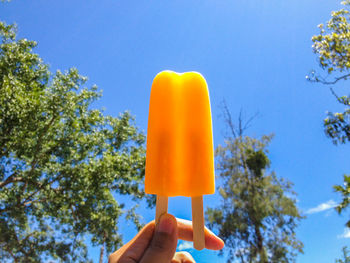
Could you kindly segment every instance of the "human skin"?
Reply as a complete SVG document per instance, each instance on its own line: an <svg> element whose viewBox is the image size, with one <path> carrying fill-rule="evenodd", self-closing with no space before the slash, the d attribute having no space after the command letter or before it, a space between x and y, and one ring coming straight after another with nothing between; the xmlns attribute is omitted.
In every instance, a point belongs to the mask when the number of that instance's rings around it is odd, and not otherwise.
<svg viewBox="0 0 350 263"><path fill-rule="evenodd" d="M188 252L179 252L175 253L178 239L189 241L193 241L193 235L192 222L187 220L177 219L173 216L169 214L163 214L157 226L153 220L145 226L133 239L109 256L109 263L180 263L196 263ZM216 250L221 250L224 246L224 242L213 233L206 228L205 231L205 245L207 249Z"/></svg>
<svg viewBox="0 0 350 263"><path fill-rule="evenodd" d="M172 263L195 263L195 261L191 255L191 254L185 251L181 252L176 252L171 262Z"/></svg>

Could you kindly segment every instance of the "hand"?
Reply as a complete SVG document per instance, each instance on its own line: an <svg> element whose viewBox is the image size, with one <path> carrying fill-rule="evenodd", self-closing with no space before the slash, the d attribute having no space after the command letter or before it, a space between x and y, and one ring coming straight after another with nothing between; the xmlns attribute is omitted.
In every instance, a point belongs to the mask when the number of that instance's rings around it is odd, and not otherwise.
<svg viewBox="0 0 350 263"><path fill-rule="evenodd" d="M159 223L158 223L156 227L154 221L149 223L129 242L109 256L109 263L168 263L173 262L190 263L194 263L194 260L185 253L179 254L174 255L177 247L177 240L180 239L189 241L193 241L193 233L191 221L177 219L171 215L165 214L161 216ZM207 249L215 250L219 250L223 248L224 242L209 230L205 228L205 244Z"/></svg>
<svg viewBox="0 0 350 263"><path fill-rule="evenodd" d="M171 262L172 263L195 263L195 261L191 255L187 252L176 252Z"/></svg>

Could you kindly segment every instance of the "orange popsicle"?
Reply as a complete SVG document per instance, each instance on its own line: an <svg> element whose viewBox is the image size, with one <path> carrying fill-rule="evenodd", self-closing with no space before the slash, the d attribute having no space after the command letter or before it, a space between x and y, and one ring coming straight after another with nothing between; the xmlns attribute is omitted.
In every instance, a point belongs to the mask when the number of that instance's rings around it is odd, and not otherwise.
<svg viewBox="0 0 350 263"><path fill-rule="evenodd" d="M199 228L204 228L202 195L213 194L215 190L214 176L213 139L209 95L206 82L202 75L196 72L188 72L180 74L172 71L162 71L155 77L152 85L149 112L147 142L145 188L146 193L157 195L157 210L156 221L162 212L166 212L167 206L167 197L176 196L183 196L192 197L193 221L195 226L195 217L199 217ZM197 249L203 249L201 244Z"/></svg>
<svg viewBox="0 0 350 263"><path fill-rule="evenodd" d="M213 194L215 190L212 129L209 96L206 82L202 75L196 72L189 72L181 74L170 71L163 71L156 76L152 85L149 112L147 142L146 167L145 189L146 193L164 196L185 196L189 197L198 196L206 194Z"/></svg>

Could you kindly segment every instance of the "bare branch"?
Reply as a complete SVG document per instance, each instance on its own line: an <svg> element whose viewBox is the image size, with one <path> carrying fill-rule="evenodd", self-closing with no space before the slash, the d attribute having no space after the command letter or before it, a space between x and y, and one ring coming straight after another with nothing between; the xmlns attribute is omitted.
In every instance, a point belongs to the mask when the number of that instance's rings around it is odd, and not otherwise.
<svg viewBox="0 0 350 263"><path fill-rule="evenodd" d="M223 99L222 104L222 109L224 120L227 123L231 133L232 137L235 138L243 136L244 132L250 127L250 125L255 118L259 116L259 112L257 112L245 122L244 121L243 111L241 107L240 112L238 118L238 128L234 125L232 120L232 116L228 107L225 99Z"/></svg>
<svg viewBox="0 0 350 263"><path fill-rule="evenodd" d="M224 119L227 123L230 129L231 133L233 137L233 138L237 138L237 134L235 130L234 124L233 123L231 114L229 110L225 99L223 99L222 104L222 108Z"/></svg>
<svg viewBox="0 0 350 263"><path fill-rule="evenodd" d="M339 101L340 98L339 97L335 92L333 88L330 88L331 93L335 96L335 98Z"/></svg>
<svg viewBox="0 0 350 263"><path fill-rule="evenodd" d="M244 124L243 130L245 130L249 128L250 128L250 124L253 120L259 116L259 112L256 112L253 116L248 119L248 121L246 121L245 126Z"/></svg>
<svg viewBox="0 0 350 263"><path fill-rule="evenodd" d="M333 85L337 83L337 82L341 80L345 80L350 77L350 73L339 77L335 77L333 81L327 81L324 77L318 76L317 76L313 79L309 79L310 82L314 82L321 83L327 85Z"/></svg>
<svg viewBox="0 0 350 263"><path fill-rule="evenodd" d="M242 123L243 122L242 117L243 119L242 114L243 116L242 112L242 108L241 107L238 119L238 128L239 126L238 130L238 134L240 138L243 134L243 130Z"/></svg>

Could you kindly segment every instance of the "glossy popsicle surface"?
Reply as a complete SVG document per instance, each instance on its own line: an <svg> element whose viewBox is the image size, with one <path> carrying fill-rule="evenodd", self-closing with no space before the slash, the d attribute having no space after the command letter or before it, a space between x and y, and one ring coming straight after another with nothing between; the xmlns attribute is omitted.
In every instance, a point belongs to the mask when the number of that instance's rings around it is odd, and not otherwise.
<svg viewBox="0 0 350 263"><path fill-rule="evenodd" d="M149 112L147 139L146 168L145 189L146 193L164 196L185 196L192 197L207 194L213 194L215 190L214 177L213 143L211 114L209 96L207 85L202 75L196 72L189 72L181 74L170 71L163 71L156 76L152 85Z"/></svg>

